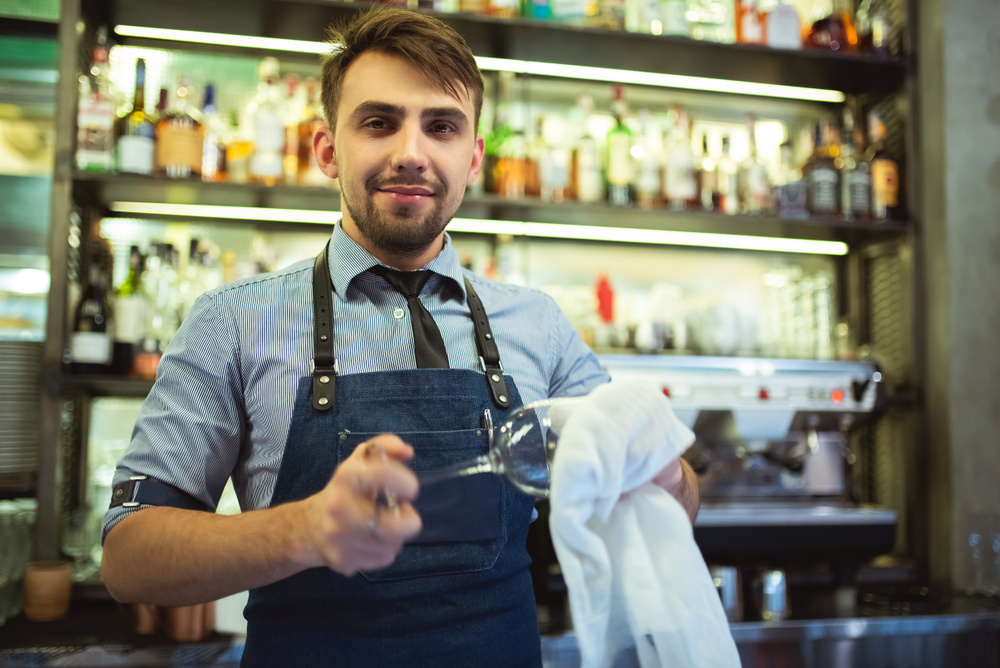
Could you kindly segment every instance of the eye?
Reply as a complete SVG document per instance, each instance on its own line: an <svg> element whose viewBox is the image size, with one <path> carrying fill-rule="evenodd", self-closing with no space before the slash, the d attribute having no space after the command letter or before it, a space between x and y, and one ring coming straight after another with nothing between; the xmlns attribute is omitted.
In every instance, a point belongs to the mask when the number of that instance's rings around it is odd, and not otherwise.
<svg viewBox="0 0 1000 668"><path fill-rule="evenodd" d="M457 132L453 125L445 122L436 122L431 125L431 131L438 134L449 134Z"/></svg>
<svg viewBox="0 0 1000 668"><path fill-rule="evenodd" d="M389 129L389 124L383 119L379 118L375 118L367 121L362 125L365 127L374 130L380 131Z"/></svg>

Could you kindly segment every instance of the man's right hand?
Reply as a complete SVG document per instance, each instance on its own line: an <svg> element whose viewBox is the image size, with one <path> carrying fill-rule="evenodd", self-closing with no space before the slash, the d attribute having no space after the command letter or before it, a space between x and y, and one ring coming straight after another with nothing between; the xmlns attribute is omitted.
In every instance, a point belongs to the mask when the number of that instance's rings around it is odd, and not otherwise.
<svg viewBox="0 0 1000 668"><path fill-rule="evenodd" d="M413 458L413 449L396 436L385 434L360 444L346 460L338 466L326 487L318 493L299 502L302 512L302 544L298 560L307 567L325 566L348 577L360 571L376 570L390 565L401 550L405 541L418 535L422 528L421 519L411 504L418 494L419 486L416 475L403 463ZM383 503L386 497L397 499L398 514Z"/></svg>

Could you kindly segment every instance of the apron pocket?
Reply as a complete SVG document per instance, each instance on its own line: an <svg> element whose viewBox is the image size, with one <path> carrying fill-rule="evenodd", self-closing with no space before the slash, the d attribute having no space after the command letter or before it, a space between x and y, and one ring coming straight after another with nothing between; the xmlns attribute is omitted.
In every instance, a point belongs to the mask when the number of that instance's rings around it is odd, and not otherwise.
<svg viewBox="0 0 1000 668"><path fill-rule="evenodd" d="M377 571L361 573L366 579L372 582L482 571L492 568L507 541L507 525L508 491L498 476L486 473L442 482L426 487L414 504L424 524L422 533L406 545L391 566ZM475 458L486 453L488 448L488 437L485 430L469 429L453 431L419 432L398 432L397 436L414 447L415 455L408 465L416 472L434 470ZM348 437L339 443L339 458L342 462L361 443L378 434L344 432Z"/></svg>

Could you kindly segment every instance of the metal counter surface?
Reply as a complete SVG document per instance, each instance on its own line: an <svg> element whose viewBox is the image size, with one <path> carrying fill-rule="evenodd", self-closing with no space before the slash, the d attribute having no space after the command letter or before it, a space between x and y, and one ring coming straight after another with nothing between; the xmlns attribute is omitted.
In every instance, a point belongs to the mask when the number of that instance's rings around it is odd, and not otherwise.
<svg viewBox="0 0 1000 668"><path fill-rule="evenodd" d="M918 663L893 661L886 665L928 666L961 665L993 666L989 663L949 662L950 652L958 645L968 651L970 638L978 638L987 651L995 651L1000 637L1000 606L995 602L956 597L942 614L926 615L733 623L730 627L746 668L757 666L759 657L778 651L787 657L799 657L787 665L826 666L825 656L835 647L841 660L845 655L845 645L854 659L836 666L882 666L882 662L866 659L873 653L860 644L871 640L886 645L887 639L906 648L889 653L897 659L903 654L919 657ZM235 636L229 641L182 645L172 643L142 648L127 643L104 645L0 649L0 668L45 667L152 666L169 667L236 668L242 656L243 638ZM579 668L580 660L575 634L571 631L563 634L542 637L543 668ZM613 668L638 668L639 664L634 650L620 655Z"/></svg>

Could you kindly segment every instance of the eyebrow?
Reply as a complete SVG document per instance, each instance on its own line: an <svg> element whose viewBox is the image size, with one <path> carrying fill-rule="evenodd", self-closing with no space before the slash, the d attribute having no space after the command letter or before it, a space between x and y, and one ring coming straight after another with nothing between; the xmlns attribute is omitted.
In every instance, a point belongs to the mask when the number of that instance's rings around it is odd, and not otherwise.
<svg viewBox="0 0 1000 668"><path fill-rule="evenodd" d="M405 108L387 102L367 101L358 105L352 113L352 117L356 117L374 113L400 117L405 115ZM468 117L462 109L452 106L424 108L420 115L422 119L435 118L445 118L452 119L464 125L468 125Z"/></svg>

